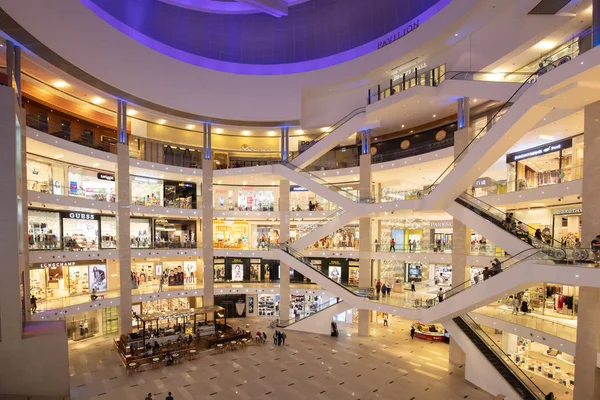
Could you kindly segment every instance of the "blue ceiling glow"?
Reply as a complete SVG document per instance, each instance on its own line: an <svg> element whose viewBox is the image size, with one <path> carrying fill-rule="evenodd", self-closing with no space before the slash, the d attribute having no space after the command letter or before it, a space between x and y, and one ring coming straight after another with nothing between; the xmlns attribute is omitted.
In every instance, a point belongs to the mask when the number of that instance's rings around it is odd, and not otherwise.
<svg viewBox="0 0 600 400"><path fill-rule="evenodd" d="M364 49L358 48L395 32L401 27L418 19L420 25L452 0L312 0L290 7L288 16L277 18L264 13L240 14L221 14L192 10L168 4L159 0L79 0L85 5L116 28L153 49L183 61L209 68L231 72L266 74L298 72L321 68L355 58L377 49L377 45ZM239 69L241 65L264 66L264 73L258 67L249 72ZM302 67L293 68L289 66L304 63Z"/></svg>

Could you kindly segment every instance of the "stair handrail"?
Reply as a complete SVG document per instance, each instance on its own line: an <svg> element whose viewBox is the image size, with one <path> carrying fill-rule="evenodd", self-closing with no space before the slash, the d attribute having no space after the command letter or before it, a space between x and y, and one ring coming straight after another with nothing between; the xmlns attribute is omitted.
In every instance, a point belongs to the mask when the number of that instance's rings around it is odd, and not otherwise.
<svg viewBox="0 0 600 400"><path fill-rule="evenodd" d="M462 320L481 340L484 345L497 356L497 357L507 368L513 372L513 376L520 381L523 386L529 391L530 395L538 399L543 400L545 399L545 394L532 380L502 349L481 327L467 314L456 318Z"/></svg>

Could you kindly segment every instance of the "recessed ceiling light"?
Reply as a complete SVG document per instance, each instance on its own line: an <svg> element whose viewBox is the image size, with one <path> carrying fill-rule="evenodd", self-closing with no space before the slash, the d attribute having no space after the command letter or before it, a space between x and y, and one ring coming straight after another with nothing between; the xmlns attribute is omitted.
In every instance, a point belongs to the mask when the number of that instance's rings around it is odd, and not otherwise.
<svg viewBox="0 0 600 400"><path fill-rule="evenodd" d="M299 129L294 132L299 135L305 134L304 133L304 131L300 129Z"/></svg>
<svg viewBox="0 0 600 400"><path fill-rule="evenodd" d="M436 118L436 114L435 115L434 113L433 118Z"/></svg>
<svg viewBox="0 0 600 400"><path fill-rule="evenodd" d="M556 42L551 41L547 40L542 40L542 41L536 44L535 47L538 49L545 50L549 50L555 47L556 46Z"/></svg>
<svg viewBox="0 0 600 400"><path fill-rule="evenodd" d="M167 121L164 119L160 119L156 122L160 125L162 125L166 123Z"/></svg>
<svg viewBox="0 0 600 400"><path fill-rule="evenodd" d="M546 140L553 141L557 138L556 137L549 135L539 135L539 139L542 140Z"/></svg>
<svg viewBox="0 0 600 400"><path fill-rule="evenodd" d="M218 128L214 129L214 132L218 134L224 133L222 132L225 131L221 128Z"/></svg>
<svg viewBox="0 0 600 400"><path fill-rule="evenodd" d="M195 125L193 124L187 124L186 127L186 129L190 130L195 128Z"/></svg>
<svg viewBox="0 0 600 400"><path fill-rule="evenodd" d="M406 126L404 125L400 126L403 128Z"/></svg>
<svg viewBox="0 0 600 400"><path fill-rule="evenodd" d="M56 88L63 88L69 86L69 84L63 80L57 80L53 82L53 86Z"/></svg>
<svg viewBox="0 0 600 400"><path fill-rule="evenodd" d="M457 33L456 32L454 36L456 37L460 34Z"/></svg>
<svg viewBox="0 0 600 400"><path fill-rule="evenodd" d="M127 115L130 116L134 116L139 113L138 112L138 111L134 109L128 109L127 111Z"/></svg>
<svg viewBox="0 0 600 400"><path fill-rule="evenodd" d="M96 97L92 98L91 102L94 104L99 105L97 104L102 104L105 100L103 98L99 97Z"/></svg>
<svg viewBox="0 0 600 400"><path fill-rule="evenodd" d="M251 135L249 134L252 132L245 130L241 132L243 133L242 134L245 136Z"/></svg>
<svg viewBox="0 0 600 400"><path fill-rule="evenodd" d="M270 136L275 136L276 134L276 132L274 131L269 131L266 133Z"/></svg>
<svg viewBox="0 0 600 400"><path fill-rule="evenodd" d="M477 99L473 99L473 101L475 104L478 100Z"/></svg>

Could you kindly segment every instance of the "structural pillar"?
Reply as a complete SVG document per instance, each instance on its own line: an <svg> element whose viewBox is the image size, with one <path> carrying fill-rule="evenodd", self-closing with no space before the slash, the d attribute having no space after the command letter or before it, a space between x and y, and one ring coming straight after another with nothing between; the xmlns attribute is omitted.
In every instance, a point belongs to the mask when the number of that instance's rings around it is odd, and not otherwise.
<svg viewBox="0 0 600 400"><path fill-rule="evenodd" d="M12 87L14 79L14 45L12 41L6 40L5 45L6 43L6 51L5 55L6 59L6 68L7 82L7 86Z"/></svg>
<svg viewBox="0 0 600 400"><path fill-rule="evenodd" d="M286 325L289 323L290 295L290 266L282 262L280 264L280 289L279 312L279 320L282 325ZM283 243L289 240L290 220L290 184L289 180L281 180L280 183L280 242ZM282 159L287 160L284 157L282 152Z"/></svg>
<svg viewBox="0 0 600 400"><path fill-rule="evenodd" d="M359 218L359 287L362 289L370 289L372 285L371 246L371 217L368 215ZM371 156L370 150L371 136L371 130L366 130L361 132L361 155L359 161L360 193L360 200L364 201L372 197ZM371 313L369 310L358 310L358 332L359 336L368 336L370 331Z"/></svg>
<svg viewBox="0 0 600 400"><path fill-rule="evenodd" d="M452 266L452 287L457 287L470 278L470 268L467 264L467 257L470 253L470 245L471 229L454 217L453 222ZM470 128L470 118L469 99L465 97L457 99L457 124L459 129L455 132L454 139L454 156L455 160L460 156L464 156L464 150L472 139L472 131ZM449 351L450 362L459 365L463 365L465 361L465 354L455 341L451 341Z"/></svg>
<svg viewBox="0 0 600 400"><path fill-rule="evenodd" d="M118 229L117 234L117 245L119 252L120 299L119 314L119 333L124 335L131 333L132 327L132 296L131 269L130 222L130 202L131 198L130 193L129 170L129 151L127 133L127 106L126 102L122 100L118 100L117 107L117 132L118 136L117 151L117 166L116 170L117 180L117 191L118 209L116 217Z"/></svg>
<svg viewBox="0 0 600 400"><path fill-rule="evenodd" d="M214 269L213 228L213 167L212 156L211 133L211 124L204 122L203 131L203 137L202 178L202 222L203 226L202 235L203 263L204 290L203 299L203 306L207 306L214 305Z"/></svg>
<svg viewBox="0 0 600 400"><path fill-rule="evenodd" d="M288 160L289 156L289 127L282 127L281 130L281 161L285 162L286 161Z"/></svg>
<svg viewBox="0 0 600 400"><path fill-rule="evenodd" d="M593 48L600 44L600 0L592 0L592 36Z"/></svg>
<svg viewBox="0 0 600 400"><path fill-rule="evenodd" d="M579 303L577 321L575 376L576 383L573 400L579 400L596 399L600 398L600 370L596 366L596 357L600 347L600 288L579 286ZM600 122L598 118L600 111L600 101L585 107L584 112L584 142L582 208L582 247L591 247L591 242L600 232L600 215L598 211L600 204L600 193L597 189L597 177L600 172L600 161L597 156L600 151ZM599 2L594 0L594 15L600 11L596 6ZM596 42L597 35L593 35Z"/></svg>
<svg viewBox="0 0 600 400"><path fill-rule="evenodd" d="M21 46L14 46L14 74L15 86L17 98L17 104L22 107L22 96L21 73Z"/></svg>

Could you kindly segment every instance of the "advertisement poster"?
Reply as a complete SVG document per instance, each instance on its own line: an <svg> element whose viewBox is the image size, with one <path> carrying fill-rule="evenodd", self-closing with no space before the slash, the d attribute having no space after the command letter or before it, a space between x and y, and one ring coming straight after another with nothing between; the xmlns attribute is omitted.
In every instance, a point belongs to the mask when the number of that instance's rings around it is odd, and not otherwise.
<svg viewBox="0 0 600 400"><path fill-rule="evenodd" d="M250 280L253 281L259 281L260 279L260 264L251 264L250 267Z"/></svg>
<svg viewBox="0 0 600 400"><path fill-rule="evenodd" d="M106 265L95 265L89 266L90 288L91 290L95 290L99 292L107 290L107 270Z"/></svg>
<svg viewBox="0 0 600 400"><path fill-rule="evenodd" d="M214 280L217 281L221 282L225 280L225 265L223 264L215 264L214 267Z"/></svg>
<svg viewBox="0 0 600 400"><path fill-rule="evenodd" d="M184 276L185 282L186 284L191 283L196 283L196 262L194 261L184 261L183 265L184 269Z"/></svg>
<svg viewBox="0 0 600 400"><path fill-rule="evenodd" d="M232 271L232 281L243 281L243 264L239 264L235 263L231 265Z"/></svg>
<svg viewBox="0 0 600 400"><path fill-rule="evenodd" d="M359 284L359 267L349 267L348 271L349 271L348 279L348 283L349 285L358 286Z"/></svg>
<svg viewBox="0 0 600 400"><path fill-rule="evenodd" d="M338 283L341 283L341 267L334 267L330 266L329 269L329 278Z"/></svg>

